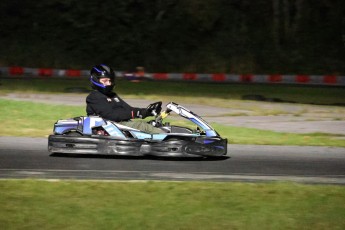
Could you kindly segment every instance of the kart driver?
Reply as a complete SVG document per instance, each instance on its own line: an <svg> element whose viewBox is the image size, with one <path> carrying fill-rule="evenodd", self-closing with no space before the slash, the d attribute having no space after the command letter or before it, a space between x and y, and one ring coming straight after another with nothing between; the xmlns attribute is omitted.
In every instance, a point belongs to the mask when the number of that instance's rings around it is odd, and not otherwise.
<svg viewBox="0 0 345 230"><path fill-rule="evenodd" d="M96 115L109 120L116 122L123 125L143 131L149 133L164 133L164 131L160 129L153 126L145 121L141 120L132 121L131 119L139 118L143 119L149 116L153 116L153 103L146 108L140 108L132 107L119 97L116 93L112 91L115 85L115 74L112 68L106 65L102 64L93 67L90 72L90 79L91 85L94 90L87 96L86 101L87 104L86 109L87 115Z"/></svg>

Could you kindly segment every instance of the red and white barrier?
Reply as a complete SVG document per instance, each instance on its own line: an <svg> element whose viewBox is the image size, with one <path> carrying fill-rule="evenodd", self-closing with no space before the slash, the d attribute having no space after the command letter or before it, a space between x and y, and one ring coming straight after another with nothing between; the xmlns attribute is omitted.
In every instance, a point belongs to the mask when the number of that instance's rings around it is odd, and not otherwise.
<svg viewBox="0 0 345 230"><path fill-rule="evenodd" d="M187 81L209 82L240 83L261 83L284 84L307 84L328 85L345 86L345 76L329 75L282 75L278 74L266 75L261 75L245 74L241 75L233 74L225 74L221 73L209 74L183 73L153 73L150 77L154 80L164 80Z"/></svg>
<svg viewBox="0 0 345 230"><path fill-rule="evenodd" d="M148 73L144 75L149 79L161 81L168 80L172 81L203 82L236 83L260 83L283 84L327 85L341 86L345 86L345 76L329 75L285 75L277 74L265 75L243 74L235 74L215 73L211 74L189 73ZM89 76L89 70L65 69L37 68L30 68L15 66L10 67L0 67L0 76L17 77L36 77L51 78L84 78ZM116 76L122 77L125 72L116 72Z"/></svg>

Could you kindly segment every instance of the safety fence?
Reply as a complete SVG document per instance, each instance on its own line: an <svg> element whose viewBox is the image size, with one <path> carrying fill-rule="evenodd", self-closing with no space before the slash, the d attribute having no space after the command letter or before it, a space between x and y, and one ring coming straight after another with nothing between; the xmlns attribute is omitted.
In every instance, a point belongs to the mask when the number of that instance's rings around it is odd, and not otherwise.
<svg viewBox="0 0 345 230"><path fill-rule="evenodd" d="M146 73L144 78L152 80L163 81L185 81L225 83L257 83L280 84L324 85L337 86L345 86L345 76L331 75L293 75L271 74L264 75L250 74L236 74L214 73L209 74L195 73ZM10 67L0 67L0 77L17 77L28 78L32 77L51 78L70 78L68 79L87 78L89 75L89 70L65 69L39 68L31 68L15 66ZM126 72L116 72L117 77L124 77L125 73Z"/></svg>

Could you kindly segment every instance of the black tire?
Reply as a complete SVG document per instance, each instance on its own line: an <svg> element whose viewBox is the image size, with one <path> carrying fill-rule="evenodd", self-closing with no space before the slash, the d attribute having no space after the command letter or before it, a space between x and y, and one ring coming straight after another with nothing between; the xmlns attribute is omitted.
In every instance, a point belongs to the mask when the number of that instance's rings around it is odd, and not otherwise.
<svg viewBox="0 0 345 230"><path fill-rule="evenodd" d="M76 131L70 131L62 135L74 137L78 137L82 136L82 134Z"/></svg>

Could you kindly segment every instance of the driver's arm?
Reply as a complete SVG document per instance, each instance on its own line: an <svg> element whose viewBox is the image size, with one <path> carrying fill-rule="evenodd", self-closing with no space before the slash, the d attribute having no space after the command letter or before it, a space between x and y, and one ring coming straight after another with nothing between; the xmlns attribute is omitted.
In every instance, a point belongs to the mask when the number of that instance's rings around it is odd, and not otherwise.
<svg viewBox="0 0 345 230"><path fill-rule="evenodd" d="M109 98L104 95L96 94L91 94L86 98L87 108L87 114L90 115L94 114L99 116L105 119L111 120L116 122L125 121L135 118L139 117L139 116L144 109L132 107L130 106L122 100L118 102L114 101L115 100Z"/></svg>

